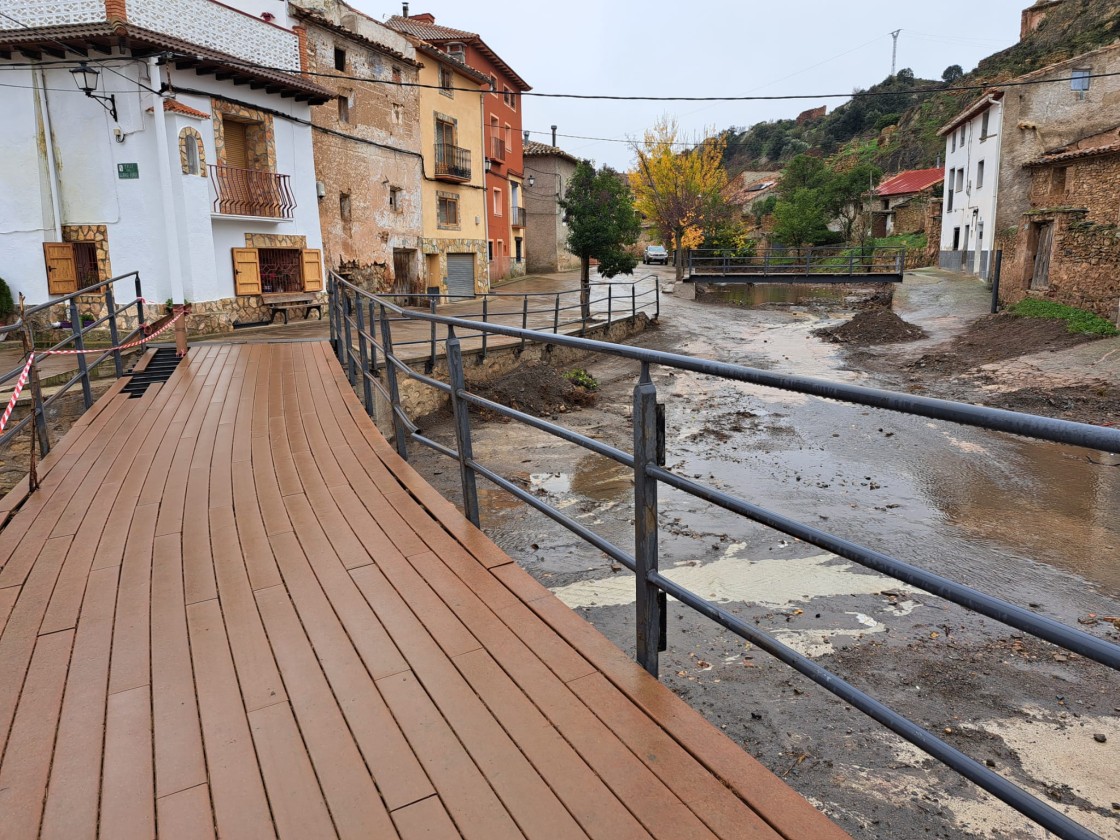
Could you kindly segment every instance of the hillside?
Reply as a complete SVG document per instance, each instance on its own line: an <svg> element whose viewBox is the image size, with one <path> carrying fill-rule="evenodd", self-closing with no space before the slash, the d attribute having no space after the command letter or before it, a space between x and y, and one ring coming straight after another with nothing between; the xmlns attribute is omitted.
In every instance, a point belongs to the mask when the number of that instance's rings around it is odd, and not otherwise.
<svg viewBox="0 0 1120 840"><path fill-rule="evenodd" d="M800 119L789 119L760 123L744 131L728 128L725 163L732 174L745 169L775 169L800 152L873 162L886 172L933 166L945 146L935 131L977 95L976 91L943 90L932 94L913 91L951 87L946 82L915 79L912 72L905 69L866 90L883 96L856 97L823 118L807 111ZM991 85L1111 43L1120 37L1120 0L1041 0L1035 5L1046 14L1037 28L1016 45L982 60L976 68L952 82L952 86ZM952 64L952 53L946 53L946 64Z"/></svg>

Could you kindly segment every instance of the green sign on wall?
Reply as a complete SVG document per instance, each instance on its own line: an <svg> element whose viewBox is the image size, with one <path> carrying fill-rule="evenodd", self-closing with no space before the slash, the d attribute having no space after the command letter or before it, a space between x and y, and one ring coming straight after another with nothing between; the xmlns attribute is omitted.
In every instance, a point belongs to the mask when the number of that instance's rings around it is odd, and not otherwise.
<svg viewBox="0 0 1120 840"><path fill-rule="evenodd" d="M120 179L138 179L138 163L120 163L117 165L118 177Z"/></svg>

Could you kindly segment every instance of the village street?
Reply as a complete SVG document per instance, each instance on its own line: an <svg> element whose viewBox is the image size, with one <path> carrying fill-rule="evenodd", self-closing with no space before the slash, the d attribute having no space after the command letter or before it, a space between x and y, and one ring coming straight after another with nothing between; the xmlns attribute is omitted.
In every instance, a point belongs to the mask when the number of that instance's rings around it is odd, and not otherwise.
<svg viewBox="0 0 1120 840"><path fill-rule="evenodd" d="M1114 515L1120 496L1120 469L1100 454L680 373L653 370L661 401L667 404L668 468L1082 628L1116 640L1120 627L1091 617L1120 615L1120 525ZM1106 837L1119 827L1114 769L1120 756L1118 675L834 557L663 488L660 506L662 567L686 586L725 605L974 756L1015 779ZM675 604L670 606L668 652L661 656L661 678L743 746L858 837L1043 837L1011 811L784 666ZM988 291L976 280L931 270L908 274L895 296L894 311L929 332L923 341L843 350L812 335L814 329L848 315L840 303L752 309L694 301L689 284L662 298L661 324L633 340L643 346L782 371L958 398L997 398L1002 381L1021 388L1026 370L1050 388L1118 389L1120 339L1109 339L990 365L979 376L922 376L906 365L959 334L988 308ZM480 480L484 530L522 565L625 650L633 651L633 576L553 523ZM518 482L619 546L632 545L631 478L625 468L513 424L475 421L474 458ZM629 407L637 370L628 362L590 359L585 365L602 387L595 407L570 408L559 418L569 427L629 450ZM412 463L451 499L458 499L458 469L439 455L413 446ZM424 434L453 443L450 422L433 417Z"/></svg>

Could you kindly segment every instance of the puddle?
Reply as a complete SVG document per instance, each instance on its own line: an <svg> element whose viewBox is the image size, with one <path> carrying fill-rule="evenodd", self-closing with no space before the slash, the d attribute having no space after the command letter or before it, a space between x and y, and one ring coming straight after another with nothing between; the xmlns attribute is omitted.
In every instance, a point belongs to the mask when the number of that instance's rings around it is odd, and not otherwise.
<svg viewBox="0 0 1120 840"><path fill-rule="evenodd" d="M667 577L709 600L721 603L746 602L781 608L818 598L845 595L873 594L883 590L910 591L892 579L865 572L862 568L828 553L798 558L769 558L753 560L740 556L746 544L736 543L729 547L721 559L698 566L681 565L661 568ZM589 579L553 589L554 594L570 607L598 607L632 604L636 598L632 575L626 571L607 578Z"/></svg>
<svg viewBox="0 0 1120 840"><path fill-rule="evenodd" d="M609 459L598 456L589 456L580 460L572 473L559 472L530 474L530 486L558 496L574 494L599 502L612 502L631 494L633 482L631 469Z"/></svg>

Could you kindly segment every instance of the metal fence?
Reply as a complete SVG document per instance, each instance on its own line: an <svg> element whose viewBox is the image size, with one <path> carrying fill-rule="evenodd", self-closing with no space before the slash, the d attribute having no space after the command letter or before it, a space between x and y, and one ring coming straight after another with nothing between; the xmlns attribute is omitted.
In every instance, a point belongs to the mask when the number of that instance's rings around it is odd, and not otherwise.
<svg viewBox="0 0 1120 840"><path fill-rule="evenodd" d="M35 365L31 366L28 385L31 396L31 410L17 422L10 424L0 437L1 448L33 423L41 454L46 455L51 447L47 425L47 410L74 385L81 383L84 404L87 409L93 405L91 374L101 365L112 361L115 377L124 376L123 352L117 348L146 333L140 276L138 272L130 272L89 286L72 293L26 309L15 323L0 328L0 340L22 340L25 358L18 367L0 375L0 386L18 379L23 373L28 353L44 354L59 351L84 351L75 354L77 371L49 397L44 397ZM58 322L58 329L68 330L66 336L59 341L36 350L35 321L30 317L59 306L64 307L69 320ZM87 360L85 341L90 332L107 327L110 349ZM99 318L83 322L78 300L82 297L100 298L105 313ZM135 298L124 303L117 302L114 293L114 284L130 279L134 281ZM123 336L120 332L120 321L134 307L137 327Z"/></svg>
<svg viewBox="0 0 1120 840"><path fill-rule="evenodd" d="M478 475L551 518L636 574L635 636L638 662L653 675L658 673L658 652L666 649L666 595L670 596L767 652L935 758L1060 838L1087 839L1097 836L1041 800L765 632L661 574L658 564L658 489L663 484L1056 645L1120 671L1120 646L996 597L670 471L665 465L665 415L650 374L654 365L984 429L1111 452L1120 452L1120 430L780 373L578 337L408 310L332 276L329 283L332 341L351 383L362 388L367 411L373 412L372 390L380 392L391 405L394 446L407 459L409 443L424 445L458 462L465 515L479 526ZM460 335L469 332L507 336L522 342L543 342L633 360L641 365L633 394L633 452L627 452L564 427L473 394L466 387ZM634 470L634 554L627 552L473 458L470 407L481 408L568 441ZM455 449L424 436L400 406L398 377L408 376L450 395L456 440ZM392 340L392 325L404 320L425 322L446 333L448 383L415 371L399 356ZM378 372L369 360L374 347L387 362ZM375 318L381 329L376 336L369 326ZM360 340L357 352L350 344L355 335Z"/></svg>
<svg viewBox="0 0 1120 840"><path fill-rule="evenodd" d="M742 253L724 250L704 249L689 250L687 260L688 274L695 276L711 275L722 276L749 275L786 277L809 276L816 282L827 282L828 278L861 278L869 276L892 278L900 278L906 265L906 249L901 247L863 247L846 245L841 246L788 247L776 246Z"/></svg>

